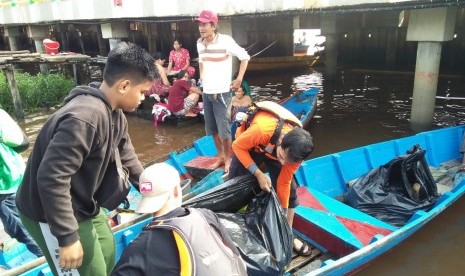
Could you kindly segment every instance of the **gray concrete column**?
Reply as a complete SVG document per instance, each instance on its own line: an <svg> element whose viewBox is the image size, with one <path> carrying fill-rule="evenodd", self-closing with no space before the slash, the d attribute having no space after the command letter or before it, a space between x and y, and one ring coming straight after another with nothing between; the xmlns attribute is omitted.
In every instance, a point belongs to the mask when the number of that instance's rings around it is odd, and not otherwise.
<svg viewBox="0 0 465 276"><path fill-rule="evenodd" d="M452 40L454 31L456 14L456 9L444 8L411 10L409 24L407 31L407 41L418 41L417 58L416 64L413 96L410 126L415 131L421 131L428 130L433 125L435 103L442 45L442 41Z"/></svg>
<svg viewBox="0 0 465 276"><path fill-rule="evenodd" d="M411 116L411 126L414 131L423 131L429 129L433 123L435 107L435 100L437 88L441 51L442 47L441 42L419 42L418 44L415 77L414 81L413 96Z"/></svg>
<svg viewBox="0 0 465 276"><path fill-rule="evenodd" d="M20 50L19 47L19 36L8 36L9 47L11 51L16 51Z"/></svg>
<svg viewBox="0 0 465 276"><path fill-rule="evenodd" d="M121 39L117 38L111 38L109 39L110 51L116 47L121 41Z"/></svg>
<svg viewBox="0 0 465 276"><path fill-rule="evenodd" d="M120 21L116 22L108 23L101 24L102 37L109 40L110 47L110 51L119 43L121 42L121 38L127 38L128 36L128 25L125 21L118 22Z"/></svg>
<svg viewBox="0 0 465 276"><path fill-rule="evenodd" d="M398 34L397 28L387 28L387 33L386 50L385 61L387 66L390 67L394 66L396 64L397 46L397 32Z"/></svg>
<svg viewBox="0 0 465 276"><path fill-rule="evenodd" d="M18 46L19 42L19 35L20 37L19 27L4 27L4 35L9 38L8 39L9 47L11 51L15 51L20 50Z"/></svg>
<svg viewBox="0 0 465 276"><path fill-rule="evenodd" d="M45 52L45 48L43 44L43 40L41 39L34 39L34 43L36 50L37 54L38 53L44 54Z"/></svg>
<svg viewBox="0 0 465 276"><path fill-rule="evenodd" d="M328 14L326 15L321 15L321 34L326 37L326 44L325 51L326 49L325 60L326 74L325 78L329 80L334 80L336 76L337 70L337 52L338 54L337 45L337 18L335 14Z"/></svg>
<svg viewBox="0 0 465 276"><path fill-rule="evenodd" d="M99 55L104 56L108 55L107 54L106 42L104 38L102 36L102 32L100 24L99 26L98 24L96 29L98 45L99 51Z"/></svg>
<svg viewBox="0 0 465 276"><path fill-rule="evenodd" d="M326 74L326 78L329 80L334 80L336 76L337 72L337 57L338 53L337 46L337 36L335 35L326 35L325 60Z"/></svg>
<svg viewBox="0 0 465 276"><path fill-rule="evenodd" d="M34 39L34 43L36 50L37 53L45 54L45 48L43 44L43 40L41 39ZM44 74L48 74L50 70L50 65L48 64L41 63L39 64L40 72Z"/></svg>

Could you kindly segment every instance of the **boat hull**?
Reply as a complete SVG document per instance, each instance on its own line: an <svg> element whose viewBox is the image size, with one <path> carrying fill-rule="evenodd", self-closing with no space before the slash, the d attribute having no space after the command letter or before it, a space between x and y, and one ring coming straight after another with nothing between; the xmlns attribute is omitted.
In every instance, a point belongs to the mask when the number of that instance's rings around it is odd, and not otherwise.
<svg viewBox="0 0 465 276"><path fill-rule="evenodd" d="M339 259L325 261L322 267L308 273L307 275L342 275L359 270L367 264L391 249L416 232L465 194L465 181L458 183L454 188L440 196L433 208L427 212L419 211L414 214L406 225L383 234L374 232L370 239L362 239L355 229L360 227L351 228L354 224L347 224L347 220L355 221L362 222L371 226L377 226L378 220L370 216L370 220L361 219L362 212L354 209L340 213L345 208L351 208L337 200L345 191L346 183L361 176L371 170L406 152L411 146L418 144L427 151L426 159L430 167L438 167L445 162L456 160L457 165L462 157L459 150L465 127L454 127L417 134L413 136L380 143L309 160L304 163L296 174L297 181L316 198L317 203L321 204L318 209L314 207L319 205L313 202L313 210L304 203L296 209L295 229L298 235L325 251L335 255L340 255ZM329 219L319 220L324 214Z"/></svg>
<svg viewBox="0 0 465 276"><path fill-rule="evenodd" d="M304 68L308 68L315 65L319 60L319 56L285 56L283 57L273 57L253 58L248 62L247 72L257 72L270 70L299 70Z"/></svg>

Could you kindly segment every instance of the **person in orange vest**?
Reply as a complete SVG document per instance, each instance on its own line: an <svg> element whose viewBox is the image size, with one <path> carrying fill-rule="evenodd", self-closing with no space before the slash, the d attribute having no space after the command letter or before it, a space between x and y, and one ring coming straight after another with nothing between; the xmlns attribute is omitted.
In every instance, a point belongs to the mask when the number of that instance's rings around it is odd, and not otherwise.
<svg viewBox="0 0 465 276"><path fill-rule="evenodd" d="M142 197L135 213L153 213L154 219L128 246L123 252L111 275L114 276L125 275L247 275L245 265L237 248L215 214L211 211L206 209L186 208L181 207L182 201L182 193L179 174L171 165L164 163L158 163L146 168L140 177L140 190Z"/></svg>
<svg viewBox="0 0 465 276"><path fill-rule="evenodd" d="M313 150L313 142L310 133L301 128L301 122L291 113L286 109L278 104L269 101L256 103L255 112L244 121L236 133L236 139L232 145L233 156L228 176L229 179L246 174L252 174L256 177L261 188L265 191L269 192L272 186L276 191L282 208L287 211L287 222L292 226L295 208L299 205L296 190L297 185L293 179L295 173L303 162ZM307 244L298 239L294 239L294 250L300 255L306 256L311 254L311 250ZM269 176L264 173L268 170Z"/></svg>

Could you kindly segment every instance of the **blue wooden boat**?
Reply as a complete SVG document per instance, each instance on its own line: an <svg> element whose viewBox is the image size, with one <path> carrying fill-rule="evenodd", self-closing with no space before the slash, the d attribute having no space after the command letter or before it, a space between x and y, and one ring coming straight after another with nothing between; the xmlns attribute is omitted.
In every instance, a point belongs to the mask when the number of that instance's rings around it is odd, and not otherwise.
<svg viewBox="0 0 465 276"><path fill-rule="evenodd" d="M171 165L178 170L183 180L194 178L187 169L185 164L197 158L205 159L212 164L217 153L212 136L205 136L195 141L192 145L170 153L167 155L152 162L152 163L165 162ZM10 269L11 275L17 275L25 271L29 271L25 275L47 275L50 271L43 258L37 259L32 253L28 252L25 246L21 244L17 244L13 249L4 252L0 252L0 266ZM319 88L315 87L304 91L298 91L280 103L301 119L303 125L307 125L310 121L316 111L316 102ZM208 170L209 174L195 184L198 184L191 189L191 193L186 198L192 197L202 192L222 183L224 171L220 168L215 170ZM133 230L138 228L145 223L140 221L141 217L137 217L128 223L118 226L113 229L116 240L121 240L118 244L118 256L130 240L124 235L125 227L129 227ZM131 208L134 209L141 195L133 189L128 198L131 204ZM131 227L131 223L137 223ZM32 266L35 269L29 270Z"/></svg>
<svg viewBox="0 0 465 276"><path fill-rule="evenodd" d="M280 104L290 111L301 121L304 128L308 125L316 112L317 108L317 99L319 88L314 87L303 91L297 92L293 95L291 97L287 98L282 102Z"/></svg>
<svg viewBox="0 0 465 276"><path fill-rule="evenodd" d="M319 249L323 254L306 259L293 262L288 267L293 270L299 269L307 271L307 275L342 275L357 271L413 234L459 199L465 192L465 181L461 180L455 184L442 182L439 198L431 209L423 211L417 211L404 226L399 228L344 204L340 199L346 191L349 182L403 154L414 145L419 144L426 152L426 160L432 171L443 173L434 178L443 179L452 179L461 162L462 154L458 151L465 131L465 125L420 133L412 136L374 144L316 158L305 161L296 174L296 178L301 187L298 189L300 204L296 209L296 216L294 220L294 233ZM131 241L152 218L141 216L134 222L119 226L114 235L117 245L118 256ZM25 271L10 275L52 275L46 263Z"/></svg>
<svg viewBox="0 0 465 276"><path fill-rule="evenodd" d="M441 184L440 196L433 207L429 210L416 212L404 226L398 227L388 224L349 206L338 200L346 191L349 182L362 176L371 170L384 164L396 157L402 155L414 145L419 144L426 152L426 159L428 164L433 172L445 172L445 176L452 178L457 171L462 155L459 150L465 128L461 126L420 133L412 136L362 147L313 159L306 161L298 171L296 177L300 185L299 192L301 206L296 208L296 217L294 221L294 231L301 237L317 247L325 254L328 259L322 262L322 266L310 272L306 275L342 275L357 271L413 234L445 210L465 193L465 181L459 181L455 185L451 183Z"/></svg>

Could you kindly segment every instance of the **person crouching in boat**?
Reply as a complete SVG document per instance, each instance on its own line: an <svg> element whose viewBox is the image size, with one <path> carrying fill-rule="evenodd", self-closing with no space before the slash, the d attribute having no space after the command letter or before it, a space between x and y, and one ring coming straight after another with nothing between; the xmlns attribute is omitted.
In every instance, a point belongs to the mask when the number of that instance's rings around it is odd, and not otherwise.
<svg viewBox="0 0 465 276"><path fill-rule="evenodd" d="M189 76L186 70L182 70L177 74L177 79L172 86L169 91L168 100L168 108L172 114L179 116L194 117L198 115L192 111L195 106L196 108L199 98L202 93L200 89L199 89L189 81Z"/></svg>
<svg viewBox="0 0 465 276"><path fill-rule="evenodd" d="M272 186L276 190L281 205L287 212L287 220L292 228L295 208L299 205L296 191L297 185L292 178L300 166L303 160L307 158L313 149L313 142L310 133L303 129L299 120L285 108L276 103L268 102L255 103L256 112L252 114L243 122L237 131L235 140L232 145L233 156L228 176L229 179L242 175L253 174L263 190L269 192ZM307 256L311 254L311 249L307 244L298 239L294 239L294 250L300 255ZM261 168L263 164L270 176L269 178Z"/></svg>
<svg viewBox="0 0 465 276"><path fill-rule="evenodd" d="M236 247L217 217L212 211L205 209L185 208L181 207L182 199L182 193L179 174L173 167L165 163L158 163L146 168L140 177L140 190L142 197L135 213L153 213L154 219L129 245L123 252L113 271L111 276L126 275L181 275L186 271L190 271L189 275L246 275L246 268Z"/></svg>

